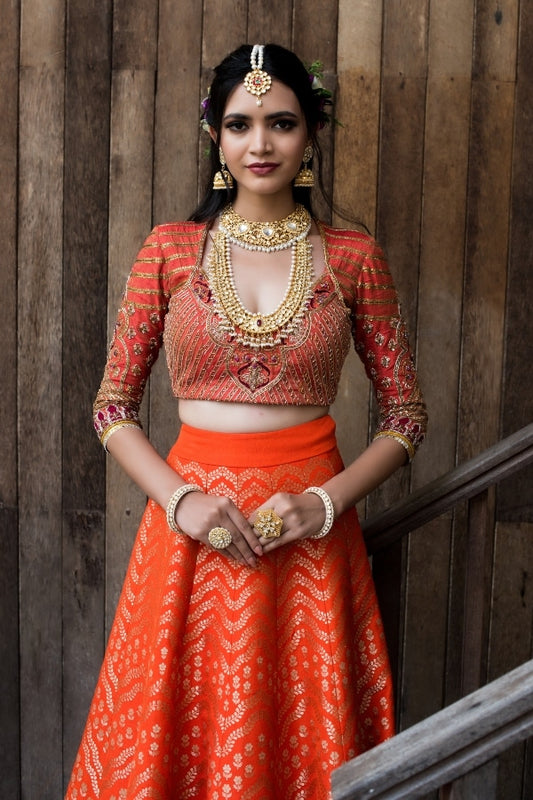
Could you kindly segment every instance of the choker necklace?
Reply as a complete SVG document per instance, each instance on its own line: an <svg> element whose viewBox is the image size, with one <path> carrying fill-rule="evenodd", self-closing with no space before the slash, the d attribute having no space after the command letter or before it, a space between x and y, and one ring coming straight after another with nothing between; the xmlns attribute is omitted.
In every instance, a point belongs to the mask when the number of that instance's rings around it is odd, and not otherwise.
<svg viewBox="0 0 533 800"><path fill-rule="evenodd" d="M297 204L295 210L284 219L272 222L259 222L247 220L239 215L230 203L221 214L219 229L226 235L230 242L242 248L255 251L272 252L288 248L297 242L307 237L311 227L311 216L304 206Z"/></svg>
<svg viewBox="0 0 533 800"><path fill-rule="evenodd" d="M240 344L254 348L271 347L279 344L294 332L304 315L312 295L313 272L312 257L312 246L307 237L308 228L302 231L298 225L293 230L292 225L294 215L304 218L301 209L310 220L308 212L299 206L292 215L277 223L267 223L249 222L240 217L231 208L229 216L232 223L236 217L241 225L247 225L255 233L257 228L261 236L271 237L270 227L281 226L276 245L266 248L251 244L248 240L248 228L239 232L247 238L235 241L222 225L222 216L218 231L213 236L213 245L209 257L208 266L216 313L220 320L220 328L231 335ZM245 308L238 295L234 280L231 259L231 244L257 250L273 251L292 247L292 259L288 286L282 301L274 311L266 314L252 313ZM291 222L291 227L286 227L287 220Z"/></svg>

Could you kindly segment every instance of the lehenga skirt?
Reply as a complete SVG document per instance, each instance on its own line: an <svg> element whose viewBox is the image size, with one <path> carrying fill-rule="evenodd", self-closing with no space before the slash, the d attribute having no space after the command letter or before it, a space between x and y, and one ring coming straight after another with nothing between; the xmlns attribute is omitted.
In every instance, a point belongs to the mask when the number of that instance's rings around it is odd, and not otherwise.
<svg viewBox="0 0 533 800"><path fill-rule="evenodd" d="M149 500L139 528L90 712L67 792L67 799L136 800L147 798L162 800L325 800L330 797L330 773L342 763L393 735L393 708L390 672L380 616L362 535L355 510L342 514L327 537L289 544L261 557L256 568L240 565L211 548L169 530L164 509ZM206 492L230 497L247 517L276 491L299 493L311 485L320 485L342 469L333 420L329 416L276 432L253 434L212 433L184 426L167 460L186 481L197 484Z"/></svg>

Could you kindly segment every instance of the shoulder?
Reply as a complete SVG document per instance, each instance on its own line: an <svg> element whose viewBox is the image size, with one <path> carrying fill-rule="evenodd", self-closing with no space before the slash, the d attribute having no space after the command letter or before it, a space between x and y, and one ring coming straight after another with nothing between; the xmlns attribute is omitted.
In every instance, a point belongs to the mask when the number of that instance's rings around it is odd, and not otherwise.
<svg viewBox="0 0 533 800"><path fill-rule="evenodd" d="M370 234L357 230L334 227L318 221L318 226L322 233L328 253L332 256L345 259L360 264L366 259L375 257L384 258L383 250L375 239Z"/></svg>
<svg viewBox="0 0 533 800"><path fill-rule="evenodd" d="M172 243L186 245L193 247L201 243L206 233L207 227L206 223L198 223L187 221L178 221L159 224L154 227L150 235L149 239L157 241L162 245Z"/></svg>
<svg viewBox="0 0 533 800"><path fill-rule="evenodd" d="M169 296L187 279L194 267L198 263L207 229L206 225L186 221L160 224L155 226L145 240L138 253L130 275L130 283L152 285L154 281Z"/></svg>
<svg viewBox="0 0 533 800"><path fill-rule="evenodd" d="M140 256L147 254L162 265L163 271L181 269L190 269L196 264L201 253L207 232L207 227L206 223L180 222L161 223L155 226L145 241Z"/></svg>
<svg viewBox="0 0 533 800"><path fill-rule="evenodd" d="M386 260L382 249L375 239L369 234L358 230L338 228L322 223L318 223L323 239L329 265L333 272L341 288L345 301L351 304L359 290L360 284L368 282L368 274L382 274L388 272Z"/></svg>

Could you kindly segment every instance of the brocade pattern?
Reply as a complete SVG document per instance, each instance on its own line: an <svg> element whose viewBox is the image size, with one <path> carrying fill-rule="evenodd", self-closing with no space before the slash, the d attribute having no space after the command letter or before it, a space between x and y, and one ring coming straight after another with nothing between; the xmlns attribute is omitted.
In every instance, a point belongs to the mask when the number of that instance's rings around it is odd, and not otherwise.
<svg viewBox="0 0 533 800"><path fill-rule="evenodd" d="M265 556L256 570L243 567L187 537L169 533L164 511L150 500L140 526L86 728L67 793L67 800L178 800L329 800L331 770L393 734L393 709L389 665L367 556L355 509L340 517L326 539L301 541ZM229 496L247 515L277 489L299 493L311 484L321 484L342 467L337 449L304 461L270 467L228 467L188 461L179 456L179 440L168 460L184 479L209 493ZM220 461L223 455L215 449L212 461Z"/></svg>
<svg viewBox="0 0 533 800"><path fill-rule="evenodd" d="M384 255L374 240L365 234L321 226L327 267L315 283L305 316L283 343L263 351L238 343L217 316L209 281L200 267L207 226L187 222L158 226L147 239L133 267L119 312L102 384L95 403L95 428L104 437L110 406L122 410L125 418L138 420L138 412L146 382L164 340L173 393L179 398L239 402L329 406L334 400L351 336L358 354L373 385L379 409L378 435L399 434L411 456L425 435L426 415L394 285Z"/></svg>

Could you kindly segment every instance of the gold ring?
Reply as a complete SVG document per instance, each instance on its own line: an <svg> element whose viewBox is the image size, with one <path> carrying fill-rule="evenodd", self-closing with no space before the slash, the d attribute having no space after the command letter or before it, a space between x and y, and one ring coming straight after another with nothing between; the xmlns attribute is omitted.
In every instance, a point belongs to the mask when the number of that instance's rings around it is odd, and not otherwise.
<svg viewBox="0 0 533 800"><path fill-rule="evenodd" d="M223 527L215 527L208 532L208 539L213 548L218 549L226 549L232 542L232 535L230 531Z"/></svg>
<svg viewBox="0 0 533 800"><path fill-rule="evenodd" d="M256 529L262 537L267 539L280 537L283 524L282 518L272 509L263 509L258 512L254 525Z"/></svg>

